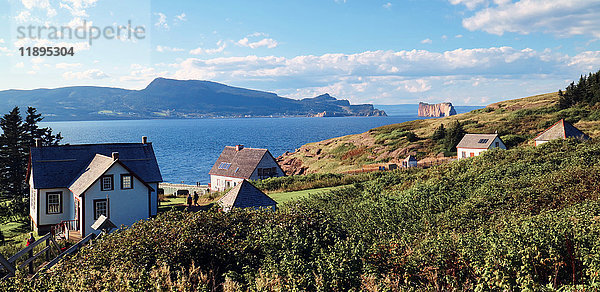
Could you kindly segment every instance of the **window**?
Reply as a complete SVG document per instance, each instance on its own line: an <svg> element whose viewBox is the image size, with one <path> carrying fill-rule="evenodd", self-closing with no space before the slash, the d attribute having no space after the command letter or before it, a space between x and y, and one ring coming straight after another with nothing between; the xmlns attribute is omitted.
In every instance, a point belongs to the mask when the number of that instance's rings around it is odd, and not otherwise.
<svg viewBox="0 0 600 292"><path fill-rule="evenodd" d="M108 200L106 199L100 199L98 200L94 200L94 220L97 220L100 216L101 215L108 217Z"/></svg>
<svg viewBox="0 0 600 292"><path fill-rule="evenodd" d="M121 189L133 189L133 179L132 175L128 174L122 174L121 177Z"/></svg>
<svg viewBox="0 0 600 292"><path fill-rule="evenodd" d="M47 210L47 214L58 214L62 213L62 192L50 192L46 194Z"/></svg>
<svg viewBox="0 0 600 292"><path fill-rule="evenodd" d="M221 162L218 168L219 169L224 169L226 170L230 168L231 164L232 163Z"/></svg>
<svg viewBox="0 0 600 292"><path fill-rule="evenodd" d="M113 179L113 175L107 175L101 177L101 190L104 191L109 191L114 189Z"/></svg>
<svg viewBox="0 0 600 292"><path fill-rule="evenodd" d="M499 142L495 142L495 147L498 148L499 148Z"/></svg>
<svg viewBox="0 0 600 292"><path fill-rule="evenodd" d="M462 158L466 158L467 156L465 151L462 151Z"/></svg>
<svg viewBox="0 0 600 292"><path fill-rule="evenodd" d="M477 142L483 144L484 144L488 142L490 140L488 139L481 139Z"/></svg>

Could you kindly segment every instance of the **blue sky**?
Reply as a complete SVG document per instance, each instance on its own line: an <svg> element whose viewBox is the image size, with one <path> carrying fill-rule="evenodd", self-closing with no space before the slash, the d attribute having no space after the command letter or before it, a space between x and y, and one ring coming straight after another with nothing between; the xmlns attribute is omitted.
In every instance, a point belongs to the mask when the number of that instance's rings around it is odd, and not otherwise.
<svg viewBox="0 0 600 292"><path fill-rule="evenodd" d="M327 92L355 103L396 104L450 101L458 105L482 105L497 101L556 91L584 73L600 70L600 1L540 0L392 0L212 1L24 0L0 0L0 85L0 89L25 89L88 85L142 89L156 77L209 80L236 86L268 91L292 98L310 97ZM93 39L50 39L46 33L36 39L20 38L19 27L80 27L84 23L103 29L131 23L144 29L143 39ZM18 48L24 46L75 46L75 57L21 57Z"/></svg>

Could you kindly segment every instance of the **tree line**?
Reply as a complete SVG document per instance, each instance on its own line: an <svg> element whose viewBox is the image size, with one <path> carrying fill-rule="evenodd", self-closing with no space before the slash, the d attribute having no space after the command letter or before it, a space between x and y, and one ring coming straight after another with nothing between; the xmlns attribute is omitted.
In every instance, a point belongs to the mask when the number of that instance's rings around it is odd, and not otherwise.
<svg viewBox="0 0 600 292"><path fill-rule="evenodd" d="M590 73L586 76L582 75L576 85L574 81L563 91L559 89L559 108L564 109L583 104L594 105L600 101L600 71L594 73Z"/></svg>

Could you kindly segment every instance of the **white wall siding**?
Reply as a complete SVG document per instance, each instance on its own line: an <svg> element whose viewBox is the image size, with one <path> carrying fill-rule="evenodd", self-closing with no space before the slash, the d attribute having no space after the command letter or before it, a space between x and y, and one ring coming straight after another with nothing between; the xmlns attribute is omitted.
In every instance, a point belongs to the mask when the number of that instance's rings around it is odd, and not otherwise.
<svg viewBox="0 0 600 292"><path fill-rule="evenodd" d="M243 179L241 178L227 177L225 176L211 175L211 190L214 191L224 191L225 189L232 188L243 181ZM229 187L228 185L229 182Z"/></svg>
<svg viewBox="0 0 600 292"><path fill-rule="evenodd" d="M137 178L133 177L133 189L121 189L121 175L130 173L120 165L115 163L104 175L113 175L114 179L114 189L110 191L101 191L100 180L96 181L86 192L83 197L85 201L85 217L83 234L84 236L92 232L99 233L90 227L95 222L94 215L94 200L103 199L108 199L108 217L116 226L125 225L129 226L135 222L141 219L149 218L149 189Z"/></svg>
<svg viewBox="0 0 600 292"><path fill-rule="evenodd" d="M36 222L38 226L41 225L52 225L60 223L62 221L69 220L73 219L72 214L72 207L73 203L72 198L72 194L69 189L63 188L58 188L54 189L43 189L39 190L39 199L38 203L39 211L39 222ZM62 212L58 214L47 214L47 194L55 192L62 192L61 200L62 208Z"/></svg>
<svg viewBox="0 0 600 292"><path fill-rule="evenodd" d="M489 150L487 149L482 149L462 148L457 148L457 155L459 160L465 158L473 157L470 155L473 154L473 156L478 156L483 152ZM499 137L496 137L492 142L490 145L489 149L495 148L506 149L507 149L505 145ZM498 147L496 147L496 142L498 142Z"/></svg>

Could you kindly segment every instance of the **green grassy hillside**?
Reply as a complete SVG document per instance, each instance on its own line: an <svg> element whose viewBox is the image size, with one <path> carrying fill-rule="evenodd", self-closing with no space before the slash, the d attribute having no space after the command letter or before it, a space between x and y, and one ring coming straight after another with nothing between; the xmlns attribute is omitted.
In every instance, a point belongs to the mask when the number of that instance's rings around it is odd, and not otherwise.
<svg viewBox="0 0 600 292"><path fill-rule="evenodd" d="M480 156L431 168L373 174L368 180L325 194L320 194L282 205L278 212L242 210L226 213L214 211L196 213L166 212L155 219L139 222L130 228L115 232L55 267L41 281L31 282L22 277L0 284L0 290L19 291L143 290L218 291L364 291L436 290L441 291L501 291L573 289L594 291L600 287L600 143L559 140L536 147L520 147L510 150L490 150Z"/></svg>
<svg viewBox="0 0 600 292"><path fill-rule="evenodd" d="M485 108L466 113L444 118L418 120L376 128L364 133L325 140L304 145L297 151L284 156L280 164L285 165L292 165L291 172L303 168L305 173L340 172L359 168L366 164L389 162L397 163L411 153L419 159L432 158L444 151L443 147L431 139L432 134L442 124L447 128L454 121L460 121L467 133L493 133L497 131L509 146L524 145L530 144L532 138L560 119L564 118L592 137L597 137L600 133L600 106L577 106L562 110L557 107L559 99L558 93L550 93L491 104Z"/></svg>

